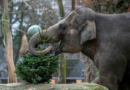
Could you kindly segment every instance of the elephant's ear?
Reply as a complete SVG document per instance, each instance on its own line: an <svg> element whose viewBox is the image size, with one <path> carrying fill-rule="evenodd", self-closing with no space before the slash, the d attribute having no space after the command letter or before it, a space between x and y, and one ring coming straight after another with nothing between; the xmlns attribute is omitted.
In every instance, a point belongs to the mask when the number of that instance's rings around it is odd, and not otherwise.
<svg viewBox="0 0 130 90"><path fill-rule="evenodd" d="M96 29L95 22L93 21L87 20L83 26L81 27L83 27L81 31L80 45L82 45L85 41L94 39L95 37L96 39Z"/></svg>

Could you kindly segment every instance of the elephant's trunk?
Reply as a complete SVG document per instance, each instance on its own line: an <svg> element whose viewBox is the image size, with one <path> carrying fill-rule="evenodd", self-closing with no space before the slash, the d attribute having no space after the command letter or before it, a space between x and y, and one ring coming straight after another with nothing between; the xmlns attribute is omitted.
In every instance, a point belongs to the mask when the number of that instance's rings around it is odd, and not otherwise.
<svg viewBox="0 0 130 90"><path fill-rule="evenodd" d="M43 43L41 41L37 40L38 38L40 38L39 32L38 32L31 37L34 37L30 39L30 41L29 41L29 51L31 54L35 55L36 57L38 54L48 54L54 48L51 46L48 47L49 47L43 50L38 51L38 50L35 49L38 44ZM45 43L55 43L58 42L60 40L58 39L58 31L56 27L57 25L55 25L52 27L49 28L49 29L47 30L46 38L48 38L52 33L54 33L51 39ZM43 38L45 36L46 31L45 30L43 30ZM42 31L41 31L42 34ZM36 39L37 38L37 39Z"/></svg>

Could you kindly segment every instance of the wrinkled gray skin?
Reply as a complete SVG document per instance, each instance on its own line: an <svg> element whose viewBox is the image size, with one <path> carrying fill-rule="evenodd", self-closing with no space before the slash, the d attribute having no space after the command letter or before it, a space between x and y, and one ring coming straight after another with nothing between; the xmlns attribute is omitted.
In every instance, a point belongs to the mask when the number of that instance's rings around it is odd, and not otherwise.
<svg viewBox="0 0 130 90"><path fill-rule="evenodd" d="M122 14L118 14L108 15L96 13L90 9L83 7L85 8L80 8L73 11L64 19L62 20L58 23L49 28L48 31L47 36L51 35L54 31L54 34L52 38L48 43L56 43L60 41L61 41L57 54L64 52L67 53L76 53L81 51L83 53L93 60L95 64L99 70L100 75L99 80L100 84L105 86L109 88L111 90L130 90L130 62L130 13ZM35 39L32 38L29 43L30 54L31 53L35 55L37 54L37 52L34 48L36 45L40 43L40 42ZM36 33L33 37L39 38L39 33ZM42 54L42 50L38 53Z"/></svg>

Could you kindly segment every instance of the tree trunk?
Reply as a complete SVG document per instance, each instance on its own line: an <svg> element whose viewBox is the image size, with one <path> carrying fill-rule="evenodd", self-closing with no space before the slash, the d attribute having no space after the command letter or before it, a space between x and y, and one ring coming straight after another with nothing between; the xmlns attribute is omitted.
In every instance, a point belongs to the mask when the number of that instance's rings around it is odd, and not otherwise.
<svg viewBox="0 0 130 90"><path fill-rule="evenodd" d="M2 45L5 49L5 46L3 40L2 28L1 24L2 26L2 15L0 13L0 45Z"/></svg>
<svg viewBox="0 0 130 90"><path fill-rule="evenodd" d="M66 58L64 53L62 53L61 55L60 53L59 63L60 61L59 68L60 66L59 70L58 75L59 73L58 78L59 76L58 83L61 84L65 84L66 82Z"/></svg>
<svg viewBox="0 0 130 90"><path fill-rule="evenodd" d="M110 2L109 7L109 14L112 14L112 4L113 0L108 1Z"/></svg>
<svg viewBox="0 0 130 90"><path fill-rule="evenodd" d="M22 33L21 32L17 33L20 35L18 35L19 41L18 47L16 51L17 53L15 59L15 67L16 65L19 57L19 53L21 45L22 37ZM23 28L22 27L24 15L24 11L23 8L22 9L21 15L21 19L19 29ZM23 7L23 3L22 1L22 8Z"/></svg>
<svg viewBox="0 0 130 90"><path fill-rule="evenodd" d="M62 0L58 0L58 1L59 12L61 17L62 19L65 15L64 9L63 5Z"/></svg>
<svg viewBox="0 0 130 90"><path fill-rule="evenodd" d="M72 9L70 10L74 10L75 8L75 0L72 0Z"/></svg>
<svg viewBox="0 0 130 90"><path fill-rule="evenodd" d="M80 55L84 64L85 72L84 71L85 75L85 82L90 82L94 80L95 78L96 72L96 68L94 64L88 57L81 53L80 54Z"/></svg>
<svg viewBox="0 0 130 90"><path fill-rule="evenodd" d="M8 71L9 83L16 83L17 81L17 79L15 73L14 74L15 68L13 58L13 47L12 36L9 24L9 20L8 5L8 0L3 0L4 2L3 6L4 5L3 17L1 18L3 19L2 24L2 28L5 42L6 54L7 61L8 65Z"/></svg>
<svg viewBox="0 0 130 90"><path fill-rule="evenodd" d="M58 77L59 75L58 83L60 83L65 84L66 82L66 59L64 54L63 52L60 56L59 63L60 61L59 68L60 66L59 70L59 74ZM58 0L59 11L60 13L61 18L63 18L65 16L64 9L63 5L62 0Z"/></svg>
<svg viewBox="0 0 130 90"><path fill-rule="evenodd" d="M100 0L97 0L98 5L98 9L99 11L97 12L101 13L102 12L101 9L101 4Z"/></svg>

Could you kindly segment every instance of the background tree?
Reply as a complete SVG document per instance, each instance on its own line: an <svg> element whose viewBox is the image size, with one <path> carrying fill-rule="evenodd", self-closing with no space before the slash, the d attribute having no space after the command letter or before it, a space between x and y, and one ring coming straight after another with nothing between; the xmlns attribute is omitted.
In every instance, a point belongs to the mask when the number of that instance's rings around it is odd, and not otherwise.
<svg viewBox="0 0 130 90"><path fill-rule="evenodd" d="M92 60L90 59L82 53L80 53L80 57L81 57L84 64L84 66L85 72L84 70L85 76L85 80L83 81L87 82L90 82L94 80L96 76L97 71L98 71Z"/></svg>
<svg viewBox="0 0 130 90"><path fill-rule="evenodd" d="M76 9L75 8L75 0L72 0L72 10Z"/></svg>
<svg viewBox="0 0 130 90"><path fill-rule="evenodd" d="M5 42L6 54L6 56L8 64L8 71L9 83L16 83L17 81L17 79L15 73L14 74L15 68L13 58L13 49L12 34L10 29L9 20L8 5L8 0L4 0L4 4L2 5L4 5L4 9L2 17L3 22L2 20L2 28Z"/></svg>
<svg viewBox="0 0 130 90"><path fill-rule="evenodd" d="M60 69L59 67L59 71L58 74L59 72L58 78L59 76L58 83L64 83L65 85L66 81L66 58L63 52L61 55L60 53L60 56L59 63L60 61L59 65ZM61 19L63 19L64 16L65 18L65 14L62 0L58 0L57 2L58 2L59 11Z"/></svg>
<svg viewBox="0 0 130 90"><path fill-rule="evenodd" d="M109 13L110 14L115 13L119 13L126 12L130 11L130 0L77 0L77 4L80 5L88 7L92 9L97 12L104 13Z"/></svg>
<svg viewBox="0 0 130 90"><path fill-rule="evenodd" d="M116 7L119 13L120 12L130 12L130 0L119 0L116 5Z"/></svg>
<svg viewBox="0 0 130 90"><path fill-rule="evenodd" d="M21 7L22 5L21 14L20 22L19 29L22 29L23 24L24 12L23 3L24 5L23 1ZM18 32L18 37L19 35L18 39L19 43L17 48L16 51L16 52L20 52L21 43L22 39L22 33L20 32ZM16 53L14 60L15 58L15 67L16 65L19 57L19 53L17 55Z"/></svg>

